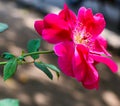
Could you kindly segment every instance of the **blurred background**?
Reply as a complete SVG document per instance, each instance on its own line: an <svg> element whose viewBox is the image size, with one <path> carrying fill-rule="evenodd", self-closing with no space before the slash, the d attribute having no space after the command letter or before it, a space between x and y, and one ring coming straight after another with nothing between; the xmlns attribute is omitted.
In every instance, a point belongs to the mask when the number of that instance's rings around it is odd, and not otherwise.
<svg viewBox="0 0 120 106"><path fill-rule="evenodd" d="M20 106L120 106L120 70L114 75L104 64L99 64L97 67L99 71L100 77L100 88L97 90L87 90L79 83L75 80L66 76L62 74L58 80L54 72L54 77L53 81L49 80L46 75L36 68L32 65L25 65L19 66L17 71L14 77L4 82L2 78L2 66L0 72L1 73L0 80L0 99L9 98L16 98L20 100ZM0 34L0 53L7 51L11 52L18 56L21 53L22 49L26 49L27 42L31 39L40 37L35 31L33 27L34 21L38 19L42 19L48 13L58 13L63 7L65 2L69 7L71 9L76 13L81 6L89 7L92 8L94 13L100 12L104 14L107 24L106 29L102 32L103 36L107 39L108 43L108 51L113 55L112 59L116 61L120 68L120 0L0 0L0 21L8 24L10 29ZM41 55L40 59L44 62L57 65L57 58L53 55ZM51 50L53 46L42 40L41 50Z"/></svg>

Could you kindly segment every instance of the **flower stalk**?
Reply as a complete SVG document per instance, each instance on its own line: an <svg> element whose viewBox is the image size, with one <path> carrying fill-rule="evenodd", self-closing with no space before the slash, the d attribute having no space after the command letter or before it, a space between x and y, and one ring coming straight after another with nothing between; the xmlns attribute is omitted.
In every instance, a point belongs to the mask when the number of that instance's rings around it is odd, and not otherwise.
<svg viewBox="0 0 120 106"><path fill-rule="evenodd" d="M40 51L28 53L24 53L23 55L16 57L19 59L21 56L24 60L25 57L38 54L51 54L55 52L52 50L48 50L50 51ZM24 61L20 61L22 62L18 62L18 64L25 64L34 63L34 61L30 62ZM4 65L8 62L6 61L2 62L0 62L0 65Z"/></svg>
<svg viewBox="0 0 120 106"><path fill-rule="evenodd" d="M28 53L23 54L22 56L25 57L38 54L50 54L55 52L52 50L50 51L40 51Z"/></svg>

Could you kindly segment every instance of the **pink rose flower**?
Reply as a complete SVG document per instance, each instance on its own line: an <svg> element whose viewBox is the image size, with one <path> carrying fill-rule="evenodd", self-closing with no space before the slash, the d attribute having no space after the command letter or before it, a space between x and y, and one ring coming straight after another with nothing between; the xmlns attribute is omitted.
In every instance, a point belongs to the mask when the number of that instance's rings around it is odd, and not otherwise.
<svg viewBox="0 0 120 106"><path fill-rule="evenodd" d="M102 14L98 13L94 15L93 14L91 9L86 9L85 7L81 7L78 12L78 16L76 16L65 4L64 8L58 15L54 14L49 14L45 16L43 20L36 20L34 26L37 32L41 35L43 39L50 43L54 44L54 49L55 53L58 57L58 64L62 72L68 76L70 76L74 78L83 84L84 87L88 89L98 89L99 85L99 77L98 72L95 67L97 63L103 63L107 65L111 70L112 72L116 72L118 68L115 62L108 58L108 56L112 56L107 52L106 48L107 46L107 41L100 35L104 28L106 23Z"/></svg>

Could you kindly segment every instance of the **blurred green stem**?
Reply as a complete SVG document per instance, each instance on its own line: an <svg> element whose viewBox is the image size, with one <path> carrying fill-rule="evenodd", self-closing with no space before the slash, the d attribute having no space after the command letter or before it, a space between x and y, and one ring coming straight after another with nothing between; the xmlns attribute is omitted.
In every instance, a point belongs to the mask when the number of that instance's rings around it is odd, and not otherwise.
<svg viewBox="0 0 120 106"><path fill-rule="evenodd" d="M23 54L22 56L25 57L38 54L50 54L55 52L52 50L50 51L41 51L28 53Z"/></svg>
<svg viewBox="0 0 120 106"><path fill-rule="evenodd" d="M55 52L52 50L50 51L41 51L28 53L23 53L25 54L21 55L23 58L29 56L39 54L50 54ZM18 64L22 64L33 63L35 61L29 62L21 61L23 62L19 62ZM4 62L0 62L0 65L4 65L8 62L6 61ZM20 57L19 55L18 59Z"/></svg>
<svg viewBox="0 0 120 106"><path fill-rule="evenodd" d="M8 62L0 62L0 65L4 65Z"/></svg>

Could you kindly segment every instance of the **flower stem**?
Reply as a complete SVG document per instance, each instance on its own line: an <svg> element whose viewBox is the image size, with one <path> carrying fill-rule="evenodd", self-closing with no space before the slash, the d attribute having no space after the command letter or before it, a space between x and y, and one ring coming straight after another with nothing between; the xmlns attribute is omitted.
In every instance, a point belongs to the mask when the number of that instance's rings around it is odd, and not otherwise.
<svg viewBox="0 0 120 106"><path fill-rule="evenodd" d="M31 55L42 54L47 54L54 53L54 51L52 50L50 51L41 51L28 53L23 54L23 57L26 57Z"/></svg>
<svg viewBox="0 0 120 106"><path fill-rule="evenodd" d="M8 62L0 62L0 65L4 65Z"/></svg>
<svg viewBox="0 0 120 106"><path fill-rule="evenodd" d="M39 54L50 54L55 52L52 50L50 51L38 51L36 52L26 53L20 56L24 57L22 58L29 56ZM21 62L18 64L23 64L32 63L34 62L29 62L25 61L27 62ZM7 61L3 62L0 62L0 65L4 65L7 64ZM18 59L20 57L19 55Z"/></svg>

